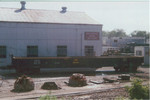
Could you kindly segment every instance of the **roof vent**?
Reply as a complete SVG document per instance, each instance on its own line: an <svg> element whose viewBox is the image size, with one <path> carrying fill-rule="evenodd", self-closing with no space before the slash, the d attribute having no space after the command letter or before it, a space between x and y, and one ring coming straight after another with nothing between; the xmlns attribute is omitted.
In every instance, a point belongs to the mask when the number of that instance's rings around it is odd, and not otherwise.
<svg viewBox="0 0 150 100"><path fill-rule="evenodd" d="M21 10L25 10L26 9L25 6L26 2L24 1L20 1L21 6Z"/></svg>
<svg viewBox="0 0 150 100"><path fill-rule="evenodd" d="M62 9L61 13L65 13L67 11L67 7L62 7Z"/></svg>

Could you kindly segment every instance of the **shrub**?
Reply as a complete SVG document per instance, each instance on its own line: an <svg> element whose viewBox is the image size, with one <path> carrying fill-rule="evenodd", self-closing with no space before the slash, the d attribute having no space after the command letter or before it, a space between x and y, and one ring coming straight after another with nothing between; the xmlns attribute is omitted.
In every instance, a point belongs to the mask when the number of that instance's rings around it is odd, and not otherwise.
<svg viewBox="0 0 150 100"><path fill-rule="evenodd" d="M131 87L127 87L129 88L127 89L129 93L131 99L149 99L149 86L148 85L144 86L142 84L142 80L138 79L136 79L132 82L132 86Z"/></svg>

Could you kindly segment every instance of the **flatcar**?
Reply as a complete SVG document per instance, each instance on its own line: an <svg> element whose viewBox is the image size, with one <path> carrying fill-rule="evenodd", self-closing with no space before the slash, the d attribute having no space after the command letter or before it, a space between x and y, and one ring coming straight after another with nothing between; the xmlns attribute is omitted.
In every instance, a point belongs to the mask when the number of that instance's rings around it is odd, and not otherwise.
<svg viewBox="0 0 150 100"><path fill-rule="evenodd" d="M140 56L102 56L98 57L12 57L12 65L15 69L17 73L31 72L36 73L40 72L40 70L44 68L45 69L49 68L54 71L59 71L57 72L65 71L63 72L68 71L76 72L83 71L94 71L98 68L109 66L113 66L116 72L117 71L136 71L138 66L139 66L143 63L144 57Z"/></svg>

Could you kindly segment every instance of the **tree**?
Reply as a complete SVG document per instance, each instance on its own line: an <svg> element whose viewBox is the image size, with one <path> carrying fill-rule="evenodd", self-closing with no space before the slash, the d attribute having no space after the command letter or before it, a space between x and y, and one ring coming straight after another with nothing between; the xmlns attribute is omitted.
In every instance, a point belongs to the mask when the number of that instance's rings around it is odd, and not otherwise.
<svg viewBox="0 0 150 100"><path fill-rule="evenodd" d="M117 37L126 37L127 36L125 31L122 29L115 29L117 30L113 30L110 32L110 36Z"/></svg>
<svg viewBox="0 0 150 100"><path fill-rule="evenodd" d="M109 32L110 31L105 31L101 32L103 33L103 36L112 37L126 37L126 35L127 37L126 32L125 33L123 29L116 29L111 31Z"/></svg>
<svg viewBox="0 0 150 100"><path fill-rule="evenodd" d="M146 37L144 38L149 39L149 37L150 33L145 31L133 31L131 34L132 37Z"/></svg>
<svg viewBox="0 0 150 100"><path fill-rule="evenodd" d="M108 31L102 31L102 35L105 37L107 37L109 33Z"/></svg>

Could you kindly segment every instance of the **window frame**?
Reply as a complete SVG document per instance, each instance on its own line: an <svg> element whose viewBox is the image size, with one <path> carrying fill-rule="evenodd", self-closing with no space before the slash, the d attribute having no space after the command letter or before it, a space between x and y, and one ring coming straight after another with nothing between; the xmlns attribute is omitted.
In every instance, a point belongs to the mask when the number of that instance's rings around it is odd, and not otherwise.
<svg viewBox="0 0 150 100"><path fill-rule="evenodd" d="M115 38L114 43L118 43L118 39L117 41Z"/></svg>
<svg viewBox="0 0 150 100"><path fill-rule="evenodd" d="M6 58L7 56L7 47L4 45L0 45L0 58Z"/></svg>
<svg viewBox="0 0 150 100"><path fill-rule="evenodd" d="M67 45L58 45L57 48L57 57L66 57L67 55Z"/></svg>
<svg viewBox="0 0 150 100"><path fill-rule="evenodd" d="M142 56L142 51L141 50L137 50L136 52L136 56Z"/></svg>
<svg viewBox="0 0 150 100"><path fill-rule="evenodd" d="M38 46L36 45L28 45L27 48L27 57L38 57Z"/></svg>
<svg viewBox="0 0 150 100"><path fill-rule="evenodd" d="M95 46L90 45L86 45L84 48L84 52L85 56L95 56L94 47Z"/></svg>

